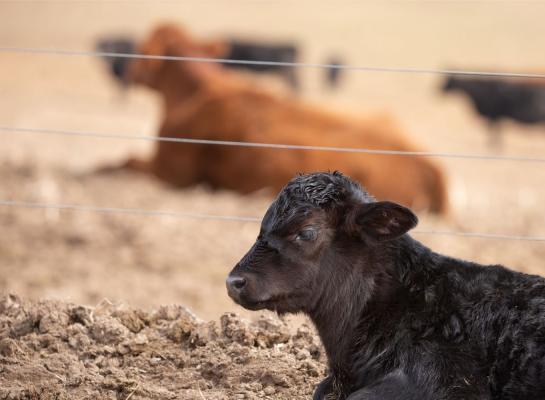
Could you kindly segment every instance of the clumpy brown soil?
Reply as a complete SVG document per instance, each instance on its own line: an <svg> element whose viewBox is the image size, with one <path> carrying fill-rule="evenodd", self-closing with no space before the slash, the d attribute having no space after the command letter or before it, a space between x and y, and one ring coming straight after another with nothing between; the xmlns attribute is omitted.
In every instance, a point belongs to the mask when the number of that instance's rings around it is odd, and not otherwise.
<svg viewBox="0 0 545 400"><path fill-rule="evenodd" d="M93 308L56 301L26 302L13 295L7 295L0 299L0 399L121 399L126 400L149 399L308 399L316 385L324 374L323 353L312 330L304 325L292 334L284 322L274 317L263 316L251 324L231 313L224 314L218 323L201 321L185 308L180 306L163 306L154 311L145 311L114 306L106 301Z"/></svg>

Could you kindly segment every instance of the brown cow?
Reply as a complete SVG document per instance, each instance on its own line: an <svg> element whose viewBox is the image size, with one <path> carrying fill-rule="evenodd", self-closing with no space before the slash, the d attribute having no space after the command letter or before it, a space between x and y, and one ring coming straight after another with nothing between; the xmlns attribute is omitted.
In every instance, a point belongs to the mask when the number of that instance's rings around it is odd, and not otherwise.
<svg viewBox="0 0 545 400"><path fill-rule="evenodd" d="M164 118L159 135L165 137L326 146L413 151L418 150L406 140L390 120L384 117L359 120L343 117L314 108L296 99L280 97L256 86L242 75L224 69L221 65L213 63L146 59L135 59L128 65L129 81L147 86L161 93L164 101ZM159 142L152 158L146 161L131 159L124 163L124 167L150 172L165 181L178 186L187 186L202 183L243 193L249 193L265 187L278 191L297 172L339 170L361 182L380 199L389 199L417 209L440 213L446 212L447 206L446 184L439 168L427 158L318 151L289 150ZM138 53L153 55L205 57L214 56L219 49L213 43L199 42L178 27L164 24L158 28L139 46Z"/></svg>

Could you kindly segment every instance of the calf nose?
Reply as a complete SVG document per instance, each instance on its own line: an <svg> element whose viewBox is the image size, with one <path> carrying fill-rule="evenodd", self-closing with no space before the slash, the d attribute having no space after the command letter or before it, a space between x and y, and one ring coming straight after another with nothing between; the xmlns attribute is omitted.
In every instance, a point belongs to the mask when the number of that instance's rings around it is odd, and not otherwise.
<svg viewBox="0 0 545 400"><path fill-rule="evenodd" d="M231 291L235 293L240 293L242 290L246 285L246 279L242 277L238 276L228 276L226 283L229 291Z"/></svg>

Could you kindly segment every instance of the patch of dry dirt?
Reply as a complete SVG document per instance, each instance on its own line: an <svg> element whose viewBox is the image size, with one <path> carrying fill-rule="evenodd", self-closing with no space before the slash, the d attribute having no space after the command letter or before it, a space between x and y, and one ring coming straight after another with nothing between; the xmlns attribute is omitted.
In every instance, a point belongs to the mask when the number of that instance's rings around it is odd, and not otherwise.
<svg viewBox="0 0 545 400"><path fill-rule="evenodd" d="M276 318L263 316L251 324L231 313L224 314L218 323L201 321L185 308L180 306L163 306L154 311L123 308L104 302L93 308L54 301L26 302L13 295L6 295L0 301L0 399L18 400L35 399L202 399L308 399L324 372L322 351L311 329L303 325L292 335L284 322Z"/></svg>

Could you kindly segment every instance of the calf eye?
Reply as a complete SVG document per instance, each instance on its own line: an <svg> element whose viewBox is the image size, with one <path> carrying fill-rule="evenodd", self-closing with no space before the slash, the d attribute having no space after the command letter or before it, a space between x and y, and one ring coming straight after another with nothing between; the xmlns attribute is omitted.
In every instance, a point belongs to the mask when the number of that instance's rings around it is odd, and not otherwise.
<svg viewBox="0 0 545 400"><path fill-rule="evenodd" d="M317 238L317 232L315 229L311 228L301 230L295 237L295 240L300 241L311 241Z"/></svg>

